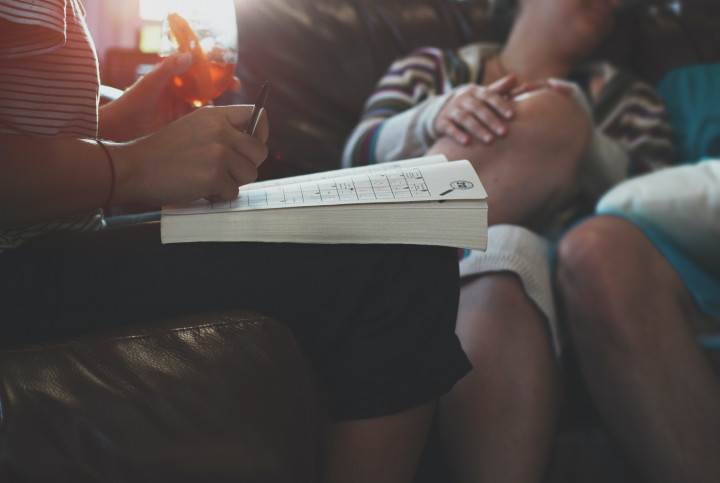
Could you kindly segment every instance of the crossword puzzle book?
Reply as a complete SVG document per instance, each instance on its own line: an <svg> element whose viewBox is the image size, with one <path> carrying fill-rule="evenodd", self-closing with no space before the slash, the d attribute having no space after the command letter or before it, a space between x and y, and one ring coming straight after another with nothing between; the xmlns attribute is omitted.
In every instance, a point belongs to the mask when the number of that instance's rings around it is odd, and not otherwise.
<svg viewBox="0 0 720 483"><path fill-rule="evenodd" d="M469 161L449 161L443 156L430 156L401 161L253 183L241 187L238 198L229 202L213 203L202 200L183 206L163 206L161 221L162 243L224 241L250 241L316 243L373 243L437 245L485 250L487 243L487 194Z"/></svg>

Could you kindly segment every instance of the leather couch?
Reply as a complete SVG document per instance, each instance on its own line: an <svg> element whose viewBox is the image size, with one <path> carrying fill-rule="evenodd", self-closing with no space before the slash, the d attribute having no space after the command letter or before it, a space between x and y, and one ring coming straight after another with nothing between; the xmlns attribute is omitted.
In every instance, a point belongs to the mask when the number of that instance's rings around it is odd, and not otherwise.
<svg viewBox="0 0 720 483"><path fill-rule="evenodd" d="M322 392L288 328L260 314L245 312L196 314L116 331L0 353L0 482L108 482L196 482L316 482L322 466L326 421Z"/></svg>
<svg viewBox="0 0 720 483"><path fill-rule="evenodd" d="M316 481L321 473L327 421L321 388L289 331L276 321L246 311L199 314L111 332L0 353L0 481L270 481L295 482ZM271 122L270 157L262 167L261 176L267 178L338 168L343 143L356 122L363 102L390 61L416 47L426 45L451 47L477 40L501 40L508 32L508 12L492 13L487 0L236 0L240 36L238 74L245 86L238 96L225 96L220 102L251 103L262 81L271 80L272 90L267 109ZM601 53L652 82L673 66L720 60L720 6L713 0L639 1L623 11L616 34ZM547 481L631 481L631 475L603 431L575 373L568 371L566 399L557 440ZM433 432L416 480L450 482Z"/></svg>

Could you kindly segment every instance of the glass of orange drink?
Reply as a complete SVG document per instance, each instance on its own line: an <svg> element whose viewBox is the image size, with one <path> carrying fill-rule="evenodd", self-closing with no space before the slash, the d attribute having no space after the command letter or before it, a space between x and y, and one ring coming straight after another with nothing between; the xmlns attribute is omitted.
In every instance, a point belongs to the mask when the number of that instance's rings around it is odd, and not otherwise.
<svg viewBox="0 0 720 483"><path fill-rule="evenodd" d="M233 0L180 0L172 2L173 7L163 21L159 53L161 59L178 52L192 52L193 64L183 75L174 77L171 82L171 89L180 98L198 107L206 105L229 87L233 78L237 61L237 25Z"/></svg>

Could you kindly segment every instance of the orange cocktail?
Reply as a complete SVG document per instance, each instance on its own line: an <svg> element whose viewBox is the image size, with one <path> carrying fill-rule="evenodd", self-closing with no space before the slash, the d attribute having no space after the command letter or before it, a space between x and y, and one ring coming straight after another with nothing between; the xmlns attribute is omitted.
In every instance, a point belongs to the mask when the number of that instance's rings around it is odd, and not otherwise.
<svg viewBox="0 0 720 483"><path fill-rule="evenodd" d="M162 59L176 52L188 52L192 54L193 64L184 74L174 77L170 84L172 91L180 98L198 107L205 105L218 96L232 84L237 56L236 49L237 37L233 15L228 24L228 15L213 18L212 14L220 9L212 8L204 8L196 6L191 10L182 13L176 11L168 14L163 26L166 43L159 53ZM220 0L206 0L206 2L216 3Z"/></svg>
<svg viewBox="0 0 720 483"><path fill-rule="evenodd" d="M233 78L236 66L236 62L225 62L209 60L207 64L202 67L209 72L209 84L203 87L199 87L198 78L207 83L208 76L203 73L198 73L198 68L195 64L182 75L174 77L171 83L173 93L182 99L198 107L208 104L213 99L217 97L230 86Z"/></svg>

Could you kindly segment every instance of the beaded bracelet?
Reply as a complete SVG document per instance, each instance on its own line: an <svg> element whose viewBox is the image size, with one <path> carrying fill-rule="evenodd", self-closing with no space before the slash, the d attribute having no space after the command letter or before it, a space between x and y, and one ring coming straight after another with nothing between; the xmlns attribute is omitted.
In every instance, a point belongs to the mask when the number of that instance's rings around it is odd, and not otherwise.
<svg viewBox="0 0 720 483"><path fill-rule="evenodd" d="M108 206L111 202L114 195L116 179L115 170L115 166L112 158L109 151L102 141L96 139L97 144L101 147L105 154L107 158L109 164L111 177L111 181L109 194L107 200L103 206Z"/></svg>

